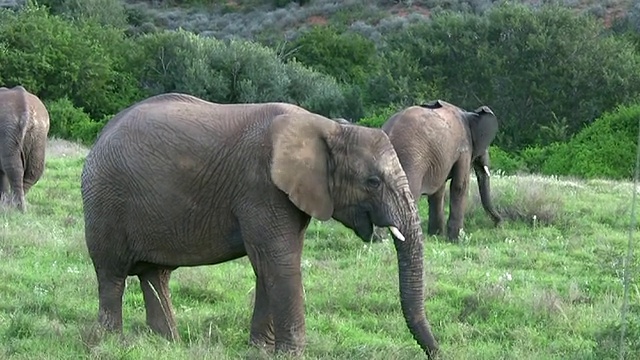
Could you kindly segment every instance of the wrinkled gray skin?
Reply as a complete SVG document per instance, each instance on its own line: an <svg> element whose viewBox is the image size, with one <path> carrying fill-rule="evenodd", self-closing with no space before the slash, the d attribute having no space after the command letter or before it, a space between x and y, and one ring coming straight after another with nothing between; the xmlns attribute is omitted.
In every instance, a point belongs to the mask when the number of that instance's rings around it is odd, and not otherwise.
<svg viewBox="0 0 640 360"><path fill-rule="evenodd" d="M44 172L45 160L45 152L49 127L49 114L44 105L38 97L30 93L23 86L16 86L12 88L0 87L0 199L9 201L18 208L21 212L25 212L27 206L25 196L31 188L40 178ZM8 195L11 188L11 196Z"/></svg>
<svg viewBox="0 0 640 360"><path fill-rule="evenodd" d="M483 106L470 113L442 100L437 100L421 106L412 106L393 115L382 127L389 137L392 143L409 181L409 186L417 205L421 195L428 195L429 211L428 234L432 235L445 234L444 198L446 181L450 180L450 208L446 234L449 240L457 241L463 225L471 167L475 171L483 208L497 227L503 219L493 207L490 194L489 152L488 148L498 132L498 120L489 107Z"/></svg>
<svg viewBox="0 0 640 360"><path fill-rule="evenodd" d="M122 332L122 300L126 276L139 276L146 308L147 325L170 340L178 338L168 285L171 272L178 267L217 264L248 255L256 277L256 294L250 333L250 344L300 354L305 344L304 305L300 263L305 231L312 217L323 221L333 218L350 228L364 241L370 241L374 224L380 227L396 226L406 239L402 241L393 236L398 256L401 307L411 333L425 352L432 355L439 349L424 312L423 239L419 219L407 180L387 135L382 130L342 125L293 105L280 103L223 105L207 102L188 95L171 93L152 97L123 110L106 125L86 159L81 180L86 242L98 278L99 322L108 329Z"/></svg>
<svg viewBox="0 0 640 360"><path fill-rule="evenodd" d="M352 123L347 120L343 118L334 118L333 120L337 122L342 125L353 125Z"/></svg>

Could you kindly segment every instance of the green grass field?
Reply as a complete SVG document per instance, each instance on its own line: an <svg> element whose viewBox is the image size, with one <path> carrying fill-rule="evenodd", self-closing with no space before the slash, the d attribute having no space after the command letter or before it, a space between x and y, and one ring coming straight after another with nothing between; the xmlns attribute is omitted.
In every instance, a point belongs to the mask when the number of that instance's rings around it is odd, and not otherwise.
<svg viewBox="0 0 640 360"><path fill-rule="evenodd" d="M495 230L480 206L473 176L464 238L459 246L428 236L425 241L427 313L441 345L444 359L618 359L621 311L623 300L623 263L628 239L632 184L601 181L571 181L532 176L492 177L495 202L507 219L503 227ZM143 301L137 278L129 278L124 303L124 337L105 335L97 330L97 289L94 271L85 247L79 181L85 150L67 143L53 140L49 146L46 174L28 195L28 213L23 215L11 210L0 211L0 359L261 359L269 357L247 346L253 297L254 277L247 258L214 266L177 269L170 285L182 342L172 344L150 333L146 326ZM308 230L303 257L307 334L306 359L424 359L406 327L399 306L395 249L390 242L367 245L336 222L313 222ZM625 359L640 359L640 300L638 256L633 259ZM425 221L427 206L423 199L420 208ZM639 235L634 235L637 252Z"/></svg>

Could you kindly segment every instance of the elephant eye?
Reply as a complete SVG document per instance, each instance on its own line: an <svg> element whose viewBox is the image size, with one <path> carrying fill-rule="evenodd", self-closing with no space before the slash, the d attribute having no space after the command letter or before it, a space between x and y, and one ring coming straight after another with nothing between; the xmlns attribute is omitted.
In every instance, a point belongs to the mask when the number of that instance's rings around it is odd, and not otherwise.
<svg viewBox="0 0 640 360"><path fill-rule="evenodd" d="M382 183L381 179L377 176L372 176L368 178L366 182L367 186L373 189L374 189L378 188L381 184Z"/></svg>

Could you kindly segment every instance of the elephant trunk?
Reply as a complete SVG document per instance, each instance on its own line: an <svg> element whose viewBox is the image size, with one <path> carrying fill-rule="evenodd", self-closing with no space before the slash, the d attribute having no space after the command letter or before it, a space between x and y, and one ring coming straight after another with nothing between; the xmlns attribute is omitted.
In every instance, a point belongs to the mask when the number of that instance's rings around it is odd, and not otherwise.
<svg viewBox="0 0 640 360"><path fill-rule="evenodd" d="M490 177L488 173L488 167L484 169L484 165L480 170L476 165L475 169L481 201L483 208L487 214L491 217L496 227L502 222L502 219L495 209L491 200L490 191Z"/></svg>
<svg viewBox="0 0 640 360"><path fill-rule="evenodd" d="M417 210L407 184L403 196L399 197L404 200L400 208L405 210L401 211L405 219L398 219L399 229L405 237L404 241L400 240L392 233L398 258L399 280L399 288L402 311L408 327L414 338L425 352L428 358L432 358L438 351L439 346L431 331L424 308L423 244L424 239Z"/></svg>

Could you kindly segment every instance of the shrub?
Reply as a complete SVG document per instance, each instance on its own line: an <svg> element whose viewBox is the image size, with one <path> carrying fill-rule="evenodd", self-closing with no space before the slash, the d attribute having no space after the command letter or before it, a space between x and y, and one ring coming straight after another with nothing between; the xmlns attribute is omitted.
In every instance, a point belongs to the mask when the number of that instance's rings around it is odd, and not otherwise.
<svg viewBox="0 0 640 360"><path fill-rule="evenodd" d="M379 109L370 115L365 117L356 122L360 125L368 127L379 128L394 114L401 110L396 106L390 105L386 107Z"/></svg>
<svg viewBox="0 0 640 360"><path fill-rule="evenodd" d="M546 174L570 175L588 178L604 177L614 179L628 179L632 177L635 165L637 147L638 125L638 119L640 119L640 104L626 106L618 106L615 111L606 112L590 125L578 133L569 142L552 145L548 151L549 154L542 167L542 172Z"/></svg>
<svg viewBox="0 0 640 360"><path fill-rule="evenodd" d="M330 117L346 116L345 111L346 101L342 90L335 80L331 77L315 71L295 61L289 61L286 67L286 73L289 80L288 97L290 101L299 105L311 111Z"/></svg>
<svg viewBox="0 0 640 360"><path fill-rule="evenodd" d="M40 0L37 2L41 5L47 6L52 14L59 15L69 19L80 20L90 20L95 21L101 25L105 25L123 28L127 27L127 14L123 1L117 0Z"/></svg>
<svg viewBox="0 0 640 360"><path fill-rule="evenodd" d="M525 169L525 162L516 155L512 155L508 153L496 146L490 146L489 151L490 159L491 163L491 167L494 171L497 170L505 174L514 174L521 171Z"/></svg>
<svg viewBox="0 0 640 360"><path fill-rule="evenodd" d="M492 108L501 121L501 129L495 144L508 151L519 150L537 143L545 145L553 141L552 137L541 138L541 126L551 127L556 119L567 119L559 129L569 135L574 134L604 111L618 104L632 100L640 91L640 54L635 51L633 43L624 38L607 35L602 24L592 17L557 5L546 5L535 8L512 2L493 7L482 16L469 13L441 12L433 14L432 21L412 25L387 37L387 52L390 63L383 68L392 70L401 69L400 75L411 74L407 78L409 89L412 83L436 84L448 101L469 109L485 104ZM389 79L400 79L397 75Z"/></svg>
<svg viewBox="0 0 640 360"><path fill-rule="evenodd" d="M49 136L53 136L64 139L70 140L79 141L85 144L91 144L95 139L100 129L102 128L104 121L97 122L93 121L88 114L84 112L82 108L74 107L73 103L66 97L52 101L46 101L45 104L49 113L50 119L50 125Z"/></svg>
<svg viewBox="0 0 640 360"><path fill-rule="evenodd" d="M347 83L363 83L367 78L369 74L377 72L378 58L375 45L372 41L359 34L351 32L341 32L333 26L315 26L303 33L289 46L289 50L297 60L323 73L331 75L339 81Z"/></svg>
<svg viewBox="0 0 640 360"><path fill-rule="evenodd" d="M188 93L210 101L225 103L239 103L280 101L298 104L312 111L328 116L341 116L344 111L344 97L341 87L332 77L312 70L295 61L285 63L277 55L274 50L252 42L241 40L233 40L225 42L212 38L205 38L183 30L165 31L142 36L135 41L142 51L138 67L143 87L151 94L161 93L174 91Z"/></svg>
<svg viewBox="0 0 640 360"><path fill-rule="evenodd" d="M137 86L131 73L126 68L129 64L129 55L134 54L135 50L124 37L123 31L112 28L105 28L94 22L73 23L57 16L49 14L45 8L37 6L27 6L18 12L0 11L0 67L4 86L22 85L44 100L55 100L66 96L75 106L84 108L87 113L96 118L114 113L127 106L139 96Z"/></svg>

